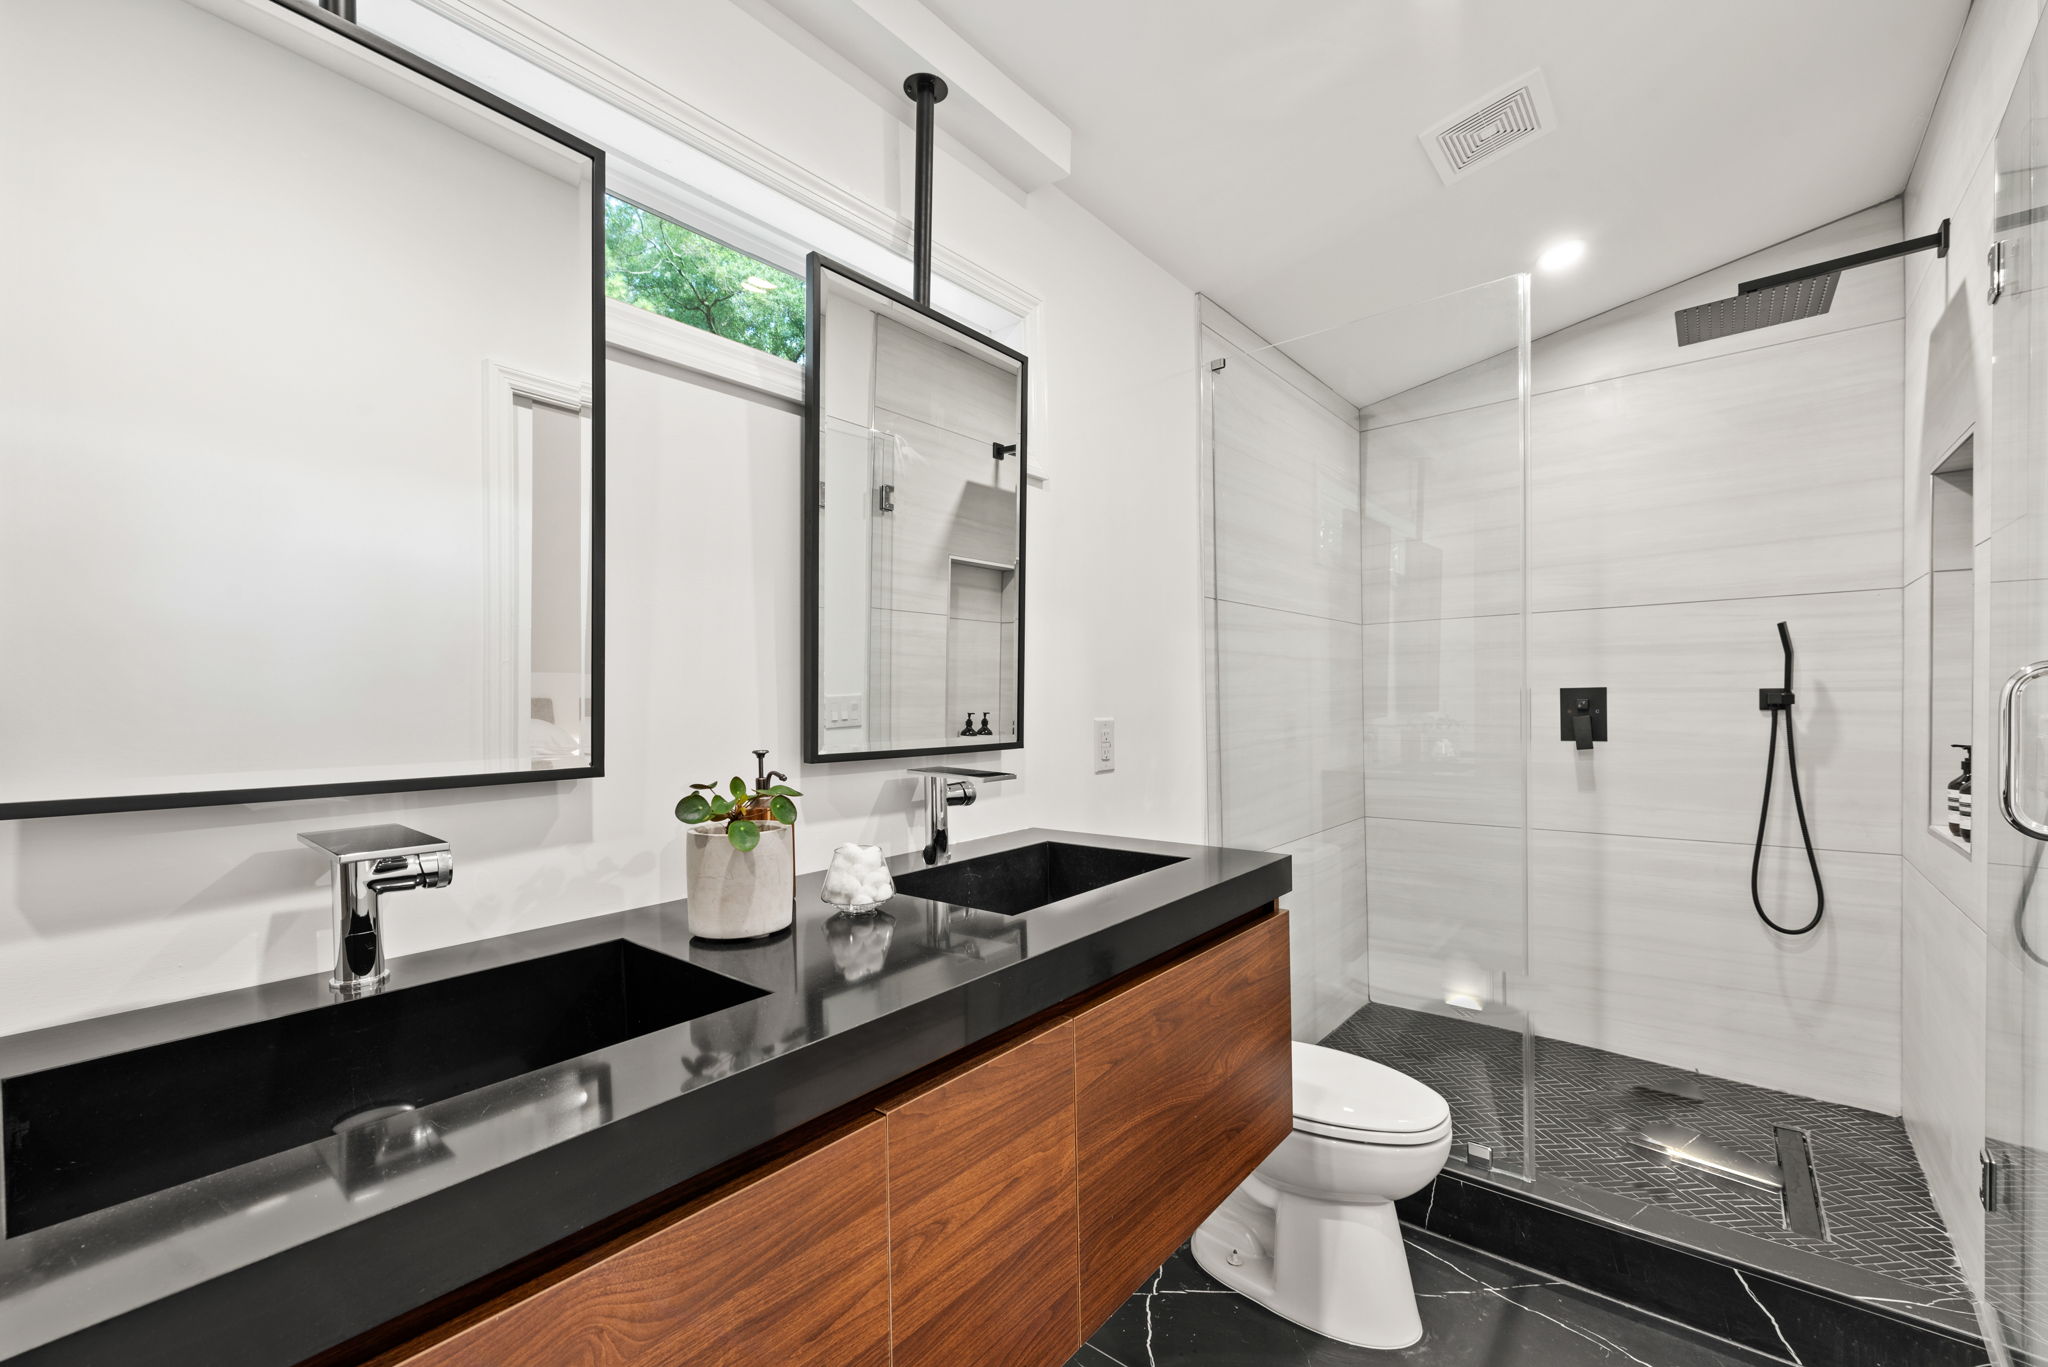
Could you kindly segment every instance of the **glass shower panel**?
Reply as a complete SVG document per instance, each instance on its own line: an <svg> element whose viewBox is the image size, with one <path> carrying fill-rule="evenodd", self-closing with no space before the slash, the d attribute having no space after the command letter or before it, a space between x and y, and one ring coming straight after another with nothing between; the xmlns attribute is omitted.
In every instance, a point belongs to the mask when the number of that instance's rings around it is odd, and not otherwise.
<svg viewBox="0 0 2048 1367"><path fill-rule="evenodd" d="M1203 375L1212 657L1213 825L1222 842L1292 854L1295 1033L1394 1065L1445 1093L1475 1161L1508 1171L1524 1168L1529 1100L1526 1020L1507 1000L1507 982L1527 966L1523 540L1528 346L1527 279L1517 276L1271 346L1229 326L1206 329Z"/></svg>
<svg viewBox="0 0 2048 1367"><path fill-rule="evenodd" d="M2048 147L2033 118L2048 65L2037 42L2006 113L1998 139L1994 239L2004 259L2004 290L1992 309L1994 361L1990 433L1979 476L1987 493L1990 593L1987 696L1978 705L2000 710L2011 680L2010 722L1990 763L1981 767L1974 824L1986 858L1986 1156L1992 1164L1993 1191L1985 1219L1985 1291L2007 1345L2020 1360L2037 1359L2048 1346L2048 1288L2041 1275L2048 1244L2048 1201L2042 1200L2043 1144L2048 1142L2048 893L2038 876L2048 844L2020 827L2048 822L2048 681L2035 674L2048 660L2048 429L2048 311L2038 306L2048 189ZM2014 823L2001 796L2009 774Z"/></svg>

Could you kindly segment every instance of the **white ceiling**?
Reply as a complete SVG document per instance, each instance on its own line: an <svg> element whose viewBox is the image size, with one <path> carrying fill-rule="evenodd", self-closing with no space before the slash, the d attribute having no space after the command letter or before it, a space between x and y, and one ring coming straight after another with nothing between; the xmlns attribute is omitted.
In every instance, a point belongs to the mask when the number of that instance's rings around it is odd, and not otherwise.
<svg viewBox="0 0 2048 1367"><path fill-rule="evenodd" d="M1970 0L1296 0L1283 4L1208 0L926 0L930 7L1074 129L1073 171L1063 188L1152 257L1277 343L1530 268L1543 245L1572 236L1589 242L1587 259L1569 274L1536 277L1533 326L1539 336L1901 193ZM1533 68L1546 73L1558 128L1448 187L1434 173L1418 133ZM1400 369L1346 395L1361 403L1447 369L1452 338L1388 354Z"/></svg>

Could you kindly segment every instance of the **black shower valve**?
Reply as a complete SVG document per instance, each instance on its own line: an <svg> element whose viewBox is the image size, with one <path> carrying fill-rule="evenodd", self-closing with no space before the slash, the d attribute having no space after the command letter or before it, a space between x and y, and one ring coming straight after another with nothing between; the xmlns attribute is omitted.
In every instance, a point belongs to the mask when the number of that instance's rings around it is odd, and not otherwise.
<svg viewBox="0 0 2048 1367"><path fill-rule="evenodd" d="M1578 751L1590 751L1595 743L1606 742L1608 738L1607 715L1607 689L1603 687L1560 688L1560 740L1572 742Z"/></svg>

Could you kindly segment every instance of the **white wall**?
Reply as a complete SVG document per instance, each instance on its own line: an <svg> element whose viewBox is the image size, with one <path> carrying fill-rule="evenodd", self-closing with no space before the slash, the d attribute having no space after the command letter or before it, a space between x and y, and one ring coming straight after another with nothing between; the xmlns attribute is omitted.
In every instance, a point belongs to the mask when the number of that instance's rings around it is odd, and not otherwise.
<svg viewBox="0 0 2048 1367"><path fill-rule="evenodd" d="M1897 484L1903 295L1896 264L1848 275L1828 316L1679 350L1672 310L1732 293L1736 281L1897 239L1900 207L1894 201L1538 340L1534 346L1528 501L1529 865L1527 974L1511 991L1539 1033L1789 1091L1896 1113L1899 1095L1900 510ZM1416 539L1442 549L1443 602L1469 618L1464 635L1421 643L1463 674L1507 691L1466 702L1474 717L1514 717L1515 660L1512 612L1517 543L1513 469L1500 466L1498 361L1463 371L1367 408L1364 445L1369 508L1403 507L1382 489L1415 482ZM1457 765L1369 771L1371 913L1377 995L1382 943L1430 944L1477 907L1520 908L1522 871L1517 843L1496 835L1497 857L1486 858L1489 812L1517 809L1519 734L1475 727ZM1780 672L1776 621L1789 620L1800 655L1800 767L1830 902L1827 921L1811 936L1784 938L1761 926L1750 905L1749 868L1768 729L1754 694ZM1766 903L1788 924L1803 921L1814 903L1781 769L1764 867ZM1609 741L1584 755L1556 737L1560 687L1607 686ZM1454 884L1422 875L1447 850L1461 853Z"/></svg>
<svg viewBox="0 0 2048 1367"><path fill-rule="evenodd" d="M1973 1286L1984 1288L1985 1219L1977 1196L1978 1156L1986 1136L1986 985L1992 947L2007 948L2009 936L1986 944L1990 843L1980 835L1967 858L1928 834L1923 815L1929 803L1928 744L1930 621L1938 595L1962 563L1985 564L2000 476L1995 463L2009 453L1992 424L1992 317L1985 260L1992 233L1999 127L2041 17L2041 0L1975 0L1908 185L1904 229L1914 235L1932 232L1944 217L1953 220L1954 246L1946 259L1918 256L1906 264L1905 395L1901 472L1906 496L1903 554L1907 581L1904 665L1906 712L1904 848L1903 1111L1909 1132ZM1974 428L1977 466L1975 527L1962 559L1931 544L1932 469ZM1996 686L1990 643L1991 574L1980 572L1974 585L1976 795L1977 830L1997 820L1991 728Z"/></svg>
<svg viewBox="0 0 2048 1367"><path fill-rule="evenodd" d="M458 873L451 889L392 899L389 936L399 954L682 895L682 842L669 810L691 781L741 770L758 744L807 791L799 863L818 868L836 842L861 837L900 852L913 844L912 786L895 763L798 766L798 418L792 408L618 356L610 367L608 777L591 783L0 823L0 1030L11 1031L325 968L330 949L321 863L291 838L300 829L397 818L453 841ZM1020 775L958 818L964 839L1035 824L1199 841L1205 827L1194 413L1183 382L1195 343L1192 294L1054 188L1020 199L940 156L938 234L1044 299L1032 332L1033 450L1055 477L1032 494L1026 690L1031 746L1004 761ZM911 142L902 123L725 0L590 5L534 0L532 11L875 203L900 210ZM1091 772L1091 718L1118 719L1117 772ZM705 568L745 566L707 585Z"/></svg>

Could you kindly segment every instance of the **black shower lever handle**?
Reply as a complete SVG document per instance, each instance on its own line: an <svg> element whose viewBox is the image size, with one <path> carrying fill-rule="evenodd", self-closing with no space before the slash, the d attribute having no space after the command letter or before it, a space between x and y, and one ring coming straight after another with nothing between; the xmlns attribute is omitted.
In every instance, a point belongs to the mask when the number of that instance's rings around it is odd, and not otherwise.
<svg viewBox="0 0 2048 1367"><path fill-rule="evenodd" d="M1590 751L1594 746L1590 700L1582 697L1577 702L1572 719L1573 736L1575 749L1579 751Z"/></svg>

